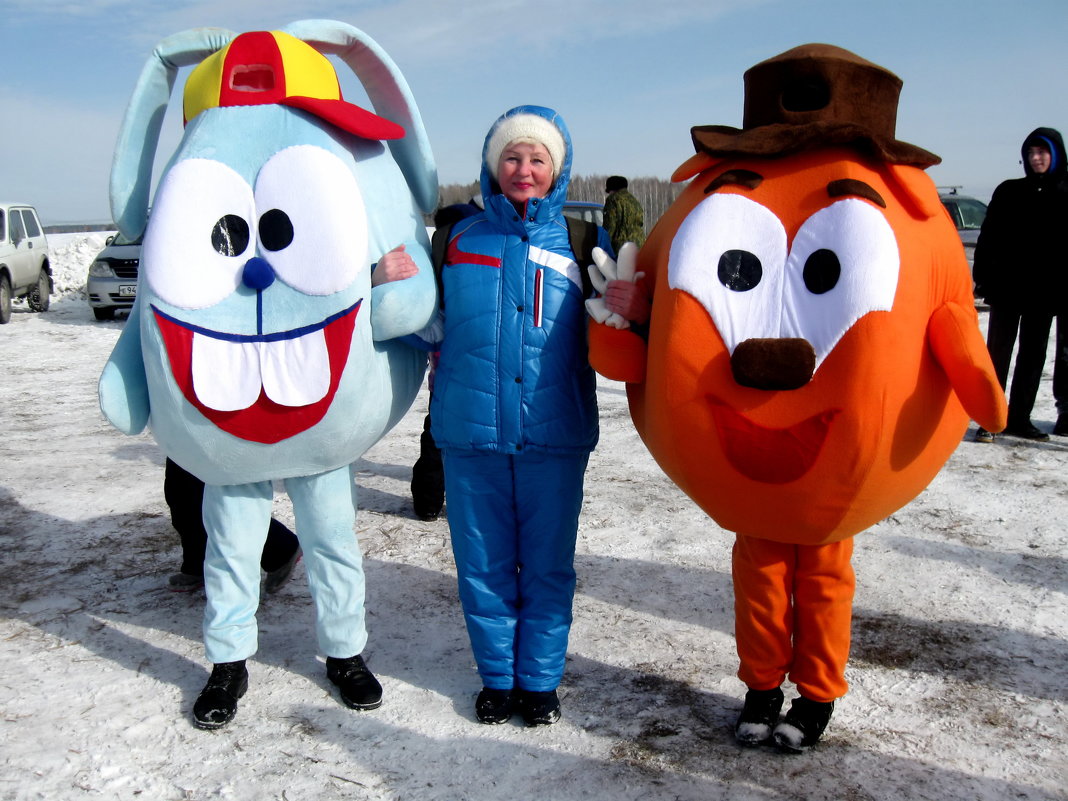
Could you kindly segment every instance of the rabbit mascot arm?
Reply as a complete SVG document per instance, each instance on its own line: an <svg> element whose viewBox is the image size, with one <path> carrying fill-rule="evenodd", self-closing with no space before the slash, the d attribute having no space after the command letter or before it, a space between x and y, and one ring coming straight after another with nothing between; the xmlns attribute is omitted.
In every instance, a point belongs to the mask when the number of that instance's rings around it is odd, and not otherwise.
<svg viewBox="0 0 1068 801"><path fill-rule="evenodd" d="M292 500L311 591L316 601L318 645L328 658L345 664L329 673L349 706L362 706L351 681L364 681L352 666L365 645L362 558L354 535L355 501L350 465L387 432L409 408L422 381L427 356L395 339L425 327L438 305L422 214L437 202L436 171L418 111L400 71L374 41L352 26L330 21L303 21L280 31L234 34L216 29L195 29L162 41L144 69L123 122L112 172L112 208L118 226L127 236L145 232L137 303L100 380L100 404L107 418L124 433L137 433L148 425L166 455L206 483L203 517L210 536L205 563L207 657L215 664L241 662L256 651L260 554L272 507L272 481L282 481ZM149 218L148 203L151 168L162 119L179 66L194 65L184 90L185 135L160 178ZM371 272L381 255L403 243L420 271L407 279L371 287ZM326 53L336 55L358 75L378 114L345 101ZM213 727L194 710L196 724Z"/></svg>

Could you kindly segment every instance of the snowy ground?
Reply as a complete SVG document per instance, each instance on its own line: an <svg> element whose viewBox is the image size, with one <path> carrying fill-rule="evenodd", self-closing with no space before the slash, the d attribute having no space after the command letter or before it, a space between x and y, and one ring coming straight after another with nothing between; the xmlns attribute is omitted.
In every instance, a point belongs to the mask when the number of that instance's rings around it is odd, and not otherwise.
<svg viewBox="0 0 1068 801"><path fill-rule="evenodd" d="M388 799L422 801L741 799L962 799L1068 799L1068 439L1031 444L1005 438L991 446L965 441L922 497L856 540L857 591L850 693L840 703L822 744L802 757L736 747L730 732L744 689L735 677L729 563L731 536L711 523L660 473L631 428L621 385L601 383L602 443L591 460L579 545L576 614L559 725L536 730L477 725L471 709L478 687L456 596L446 521L423 523L411 515L407 486L427 397L359 463L359 537L367 559L370 642L365 655L385 687L385 704L375 712L356 714L337 702L315 651L312 608L303 572L260 609L261 649L250 663L251 686L232 725L212 734L192 728L189 710L207 675L199 633L203 595L169 593L165 582L180 560L162 496L163 457L149 436L126 438L108 427L96 407L96 378L124 322L96 323L79 291L103 235L51 237L60 296L46 315L32 314L20 303L0 335L6 355L0 398L7 425L0 449L0 799ZM1048 429L1054 417L1047 374L1034 420ZM291 508L279 496L275 513L292 524Z"/></svg>

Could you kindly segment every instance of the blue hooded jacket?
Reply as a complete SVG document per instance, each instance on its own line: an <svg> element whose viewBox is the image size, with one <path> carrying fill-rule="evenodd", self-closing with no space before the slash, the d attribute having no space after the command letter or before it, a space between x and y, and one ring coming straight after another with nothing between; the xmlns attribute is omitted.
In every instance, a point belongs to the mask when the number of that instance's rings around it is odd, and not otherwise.
<svg viewBox="0 0 1068 801"><path fill-rule="evenodd" d="M515 454L524 452L581 453L592 451L598 437L595 375L587 360L586 318L580 270L571 251L566 223L562 213L570 176L572 149L568 130L556 111L538 106L521 106L507 112L492 126L483 149L481 185L486 210L454 225L442 271L444 335L431 408L432 434L439 448ZM515 114L537 114L556 125L567 150L556 181L546 198L529 200L523 217L502 193L486 163L486 151L495 128ZM599 231L599 246L611 250L606 232Z"/></svg>

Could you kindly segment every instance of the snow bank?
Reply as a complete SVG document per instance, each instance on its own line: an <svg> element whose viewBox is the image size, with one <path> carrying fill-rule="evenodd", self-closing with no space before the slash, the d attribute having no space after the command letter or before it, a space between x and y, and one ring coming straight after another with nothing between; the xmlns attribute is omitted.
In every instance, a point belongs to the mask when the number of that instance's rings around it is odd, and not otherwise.
<svg viewBox="0 0 1068 801"><path fill-rule="evenodd" d="M95 257L105 246L107 237L115 232L99 232L56 234L48 235L49 256L52 269L54 288L53 301L69 297L85 299L87 271Z"/></svg>

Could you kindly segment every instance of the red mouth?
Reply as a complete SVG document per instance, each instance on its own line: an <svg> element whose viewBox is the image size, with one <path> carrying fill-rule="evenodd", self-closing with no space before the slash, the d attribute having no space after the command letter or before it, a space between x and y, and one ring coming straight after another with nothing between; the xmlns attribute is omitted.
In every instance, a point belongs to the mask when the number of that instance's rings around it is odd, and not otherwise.
<svg viewBox="0 0 1068 801"><path fill-rule="evenodd" d="M783 484L799 479L811 469L819 455L829 432L831 422L842 410L834 409L825 411L786 428L774 429L757 424L735 411L718 398L710 395L713 417L727 461L741 474L755 481L771 484Z"/></svg>
<svg viewBox="0 0 1068 801"><path fill-rule="evenodd" d="M188 325L153 308L171 366L172 375L187 401L217 427L240 439L268 444L275 443L305 431L318 423L329 409L337 390L348 359L355 323L361 304L357 304L318 325L296 331L262 336L230 336ZM193 378L192 359L194 336L203 336L215 340L263 344L284 340L294 340L306 334L320 332L325 341L329 366L329 383L324 395L315 402L298 406L282 405L270 399L262 388L255 402L245 408L234 411L221 411L205 405L197 396ZM227 376L221 375L218 380L225 381Z"/></svg>

